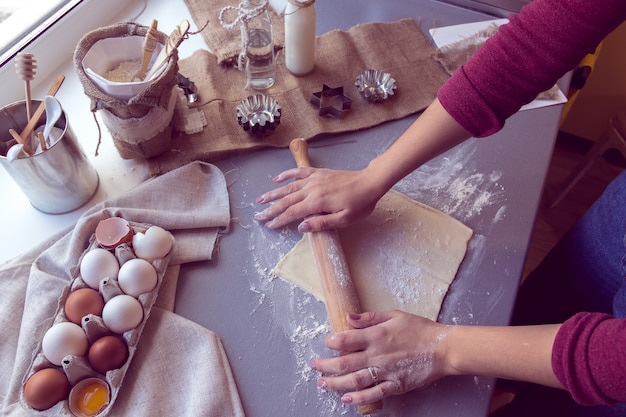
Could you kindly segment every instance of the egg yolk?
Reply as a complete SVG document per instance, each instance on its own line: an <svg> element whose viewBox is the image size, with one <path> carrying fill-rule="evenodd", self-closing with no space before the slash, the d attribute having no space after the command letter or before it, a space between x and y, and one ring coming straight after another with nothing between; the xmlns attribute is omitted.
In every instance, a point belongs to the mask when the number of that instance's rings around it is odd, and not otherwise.
<svg viewBox="0 0 626 417"><path fill-rule="evenodd" d="M109 397L107 388L102 385L97 383L93 383L88 385L82 389L78 397L77 404L79 410L86 415L93 416L99 413L109 402Z"/></svg>

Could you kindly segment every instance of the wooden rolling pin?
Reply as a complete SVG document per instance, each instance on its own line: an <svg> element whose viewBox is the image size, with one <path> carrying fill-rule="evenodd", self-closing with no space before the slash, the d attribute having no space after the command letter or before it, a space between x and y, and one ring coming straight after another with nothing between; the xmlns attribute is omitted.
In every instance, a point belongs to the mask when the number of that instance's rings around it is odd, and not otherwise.
<svg viewBox="0 0 626 417"><path fill-rule="evenodd" d="M336 333L352 329L347 320L348 313L360 313L361 309L357 293L351 278L349 270L337 231L333 230L309 233L309 240L320 279L327 312L332 330ZM291 141L289 147L298 167L311 167L308 155L308 143L304 140L299 138ZM383 408L382 400L373 404L357 406L359 413L363 415L375 414Z"/></svg>

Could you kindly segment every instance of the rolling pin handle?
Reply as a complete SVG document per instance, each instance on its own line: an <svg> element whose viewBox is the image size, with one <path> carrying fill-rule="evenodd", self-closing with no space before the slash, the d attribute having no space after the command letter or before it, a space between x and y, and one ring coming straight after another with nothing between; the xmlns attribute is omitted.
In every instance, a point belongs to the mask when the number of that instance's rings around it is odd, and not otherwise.
<svg viewBox="0 0 626 417"><path fill-rule="evenodd" d="M311 165L308 154L308 143L304 139L300 138L296 138L291 141L289 147L295 160L298 167L311 167Z"/></svg>
<svg viewBox="0 0 626 417"><path fill-rule="evenodd" d="M383 406L383 405L382 401L377 401L376 403L364 405L360 405L357 407L360 414L364 416L369 416L374 415L378 413L382 410Z"/></svg>

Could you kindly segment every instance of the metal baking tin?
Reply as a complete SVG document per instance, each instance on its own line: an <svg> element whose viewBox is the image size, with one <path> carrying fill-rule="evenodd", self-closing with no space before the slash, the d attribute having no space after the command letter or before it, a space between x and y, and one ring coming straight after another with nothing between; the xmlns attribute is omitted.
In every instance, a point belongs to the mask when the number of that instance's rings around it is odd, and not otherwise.
<svg viewBox="0 0 626 417"><path fill-rule="evenodd" d="M257 94L246 98L236 107L238 122L242 127L246 131L250 134L257 137L263 137L273 132L280 123L281 115L281 108L277 101L272 97L261 94Z"/></svg>
<svg viewBox="0 0 626 417"><path fill-rule="evenodd" d="M370 69L364 71L356 77L355 86L358 87L360 94L366 99L371 102L378 103L386 100L389 96L394 95L394 90L397 88L395 79L390 74L380 70L374 70Z"/></svg>

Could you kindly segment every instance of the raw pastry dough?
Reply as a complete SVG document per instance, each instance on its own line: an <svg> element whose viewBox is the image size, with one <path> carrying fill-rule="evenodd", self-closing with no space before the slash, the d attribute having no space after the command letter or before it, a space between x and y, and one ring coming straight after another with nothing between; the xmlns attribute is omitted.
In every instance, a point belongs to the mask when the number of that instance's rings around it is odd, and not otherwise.
<svg viewBox="0 0 626 417"><path fill-rule="evenodd" d="M379 201L374 211L368 218L338 231L353 281L357 291L363 311L378 311L398 309L436 320L444 298L466 253L472 230L455 219L392 190ZM306 233L290 252L280 260L272 272L276 275L294 284L323 301L321 288L308 238Z"/></svg>

